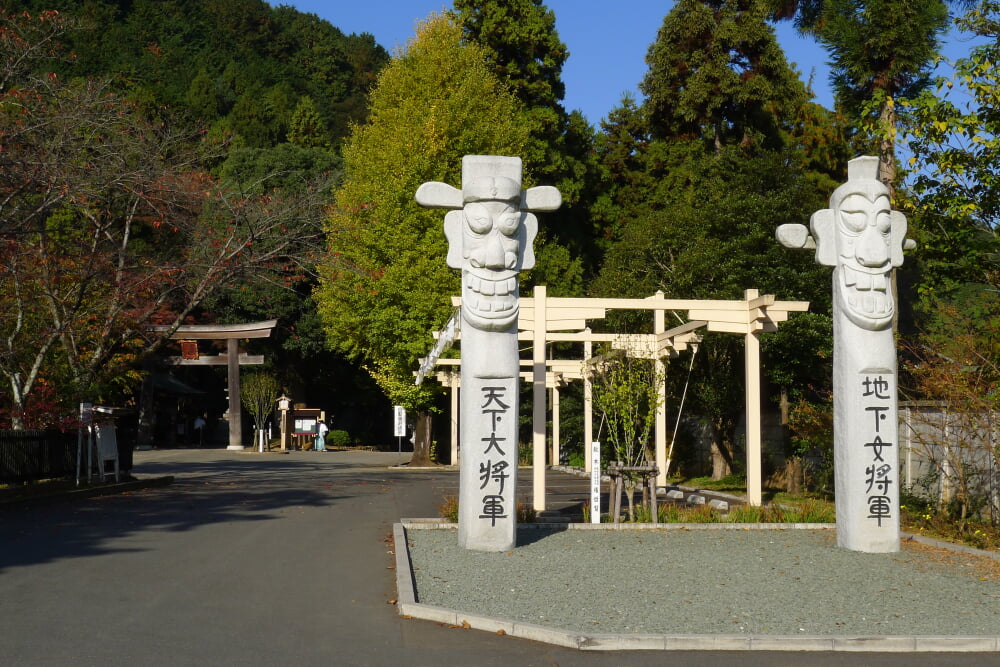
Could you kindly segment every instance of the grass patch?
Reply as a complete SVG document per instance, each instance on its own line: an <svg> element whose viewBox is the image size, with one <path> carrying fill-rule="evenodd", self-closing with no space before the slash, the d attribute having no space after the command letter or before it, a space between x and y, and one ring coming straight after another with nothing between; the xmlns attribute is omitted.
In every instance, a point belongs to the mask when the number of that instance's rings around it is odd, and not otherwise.
<svg viewBox="0 0 1000 667"><path fill-rule="evenodd" d="M680 480L677 484L700 489L746 494L746 479L744 475L738 474L730 474L718 480L714 480L710 477L697 477Z"/></svg>
<svg viewBox="0 0 1000 667"><path fill-rule="evenodd" d="M944 508L936 508L931 504L911 496L901 498L900 515L901 529L907 532L985 550L1000 551L1000 526L992 525L989 521L976 518L967 518L962 521Z"/></svg>
<svg viewBox="0 0 1000 667"><path fill-rule="evenodd" d="M737 505L726 511L720 510L710 505L691 505L669 502L657 506L658 523L831 523L835 522L835 511L833 503L817 499L801 499L795 504L772 503L762 506ZM636 523L651 523L650 511L648 507L636 507Z"/></svg>
<svg viewBox="0 0 1000 667"><path fill-rule="evenodd" d="M442 503L438 508L440 518L447 522L458 523L459 503L457 496L449 495L444 498ZM533 507L518 502L517 507L517 523L535 523L537 514Z"/></svg>

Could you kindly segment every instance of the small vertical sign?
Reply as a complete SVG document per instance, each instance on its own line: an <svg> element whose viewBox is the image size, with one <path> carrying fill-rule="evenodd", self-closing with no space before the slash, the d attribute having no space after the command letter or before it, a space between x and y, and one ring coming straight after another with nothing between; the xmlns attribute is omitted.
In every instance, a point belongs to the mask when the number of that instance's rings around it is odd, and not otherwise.
<svg viewBox="0 0 1000 667"><path fill-rule="evenodd" d="M401 453L401 438L406 437L406 413L403 406L396 405L394 408L394 434L397 439L397 445L398 453Z"/></svg>
<svg viewBox="0 0 1000 667"><path fill-rule="evenodd" d="M398 405L394 407L394 437L405 437L406 433L406 413L404 407Z"/></svg>
<svg viewBox="0 0 1000 667"><path fill-rule="evenodd" d="M600 441L593 441L591 444L591 509L590 511L591 523L598 524L601 522L600 486L601 480L600 454Z"/></svg>

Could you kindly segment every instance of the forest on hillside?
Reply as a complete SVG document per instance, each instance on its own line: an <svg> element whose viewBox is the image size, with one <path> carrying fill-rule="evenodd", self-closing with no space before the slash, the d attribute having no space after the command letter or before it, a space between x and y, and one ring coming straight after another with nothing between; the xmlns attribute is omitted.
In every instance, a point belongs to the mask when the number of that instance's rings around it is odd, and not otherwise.
<svg viewBox="0 0 1000 667"><path fill-rule="evenodd" d="M278 336L260 348L287 392L326 409L354 443L386 440L388 404L402 404L419 417L417 449L430 458L444 395L436 382L415 386L411 375L451 313L450 296L459 292L458 273L447 269L440 213L418 208L412 194L423 181L459 182L462 154L519 154L525 161L525 185L557 185L564 207L543 217L535 268L521 279L522 294L543 283L552 295L645 297L660 289L670 297L736 299L748 288L813 305L763 341L768 399L788 414L794 436L772 453L775 461L823 449L828 433L831 334L829 274L806 253L790 253L773 240L779 224L806 222L845 178L847 161L860 153L879 156L880 174L918 244L897 274L905 392L914 399L947 400L970 412L995 407L1000 304L997 300L998 29L1000 6L993 0L962 7L935 0L788 3L780 0L676 0L648 51L641 101L627 97L596 128L564 104L560 72L568 53L555 28L554 13L540 0L456 0L446 14L429 17L403 52L392 58L369 34L349 35L314 15L256 0L2 0L0 235L4 243L0 291L4 416L15 427L56 424L82 397L111 403L132 400L164 351L164 337L149 336L148 325L280 319ZM697 358L679 358L667 378L671 411L687 391L686 422L712 445L712 473L739 472L742 347L733 337L706 335ZM791 21L826 50L833 65L834 110L816 105L774 37L777 21ZM980 37L946 82L933 78L941 37L954 28ZM622 316L600 324L611 332L642 332L650 323ZM566 427L564 452L583 455L580 430ZM563 413L578 411L581 398L574 388L564 398Z"/></svg>

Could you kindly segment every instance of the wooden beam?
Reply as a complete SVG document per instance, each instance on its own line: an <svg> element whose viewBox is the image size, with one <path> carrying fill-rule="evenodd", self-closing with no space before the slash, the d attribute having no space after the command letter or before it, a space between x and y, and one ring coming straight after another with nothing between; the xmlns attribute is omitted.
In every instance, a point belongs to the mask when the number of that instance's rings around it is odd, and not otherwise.
<svg viewBox="0 0 1000 667"><path fill-rule="evenodd" d="M166 365L184 366L205 366L228 365L229 361L229 354L218 354L216 355L205 355L201 356L197 359L185 359L181 357L169 357L163 360ZM260 365L264 363L264 355L251 355L244 353L240 353L238 357L238 365Z"/></svg>
<svg viewBox="0 0 1000 667"><path fill-rule="evenodd" d="M171 336L171 340L190 339L219 340L253 338L268 338L277 324L277 319L251 323L220 325L181 325ZM169 326L157 325L149 327L150 331L159 332L169 330Z"/></svg>

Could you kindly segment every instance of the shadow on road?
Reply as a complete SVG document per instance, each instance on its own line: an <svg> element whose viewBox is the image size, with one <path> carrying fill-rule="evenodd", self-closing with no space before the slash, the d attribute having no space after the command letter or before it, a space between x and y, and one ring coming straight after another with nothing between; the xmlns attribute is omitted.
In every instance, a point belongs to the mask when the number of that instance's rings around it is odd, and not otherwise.
<svg viewBox="0 0 1000 667"><path fill-rule="evenodd" d="M305 508L334 507L345 500L364 494L388 492L396 484L428 481L428 477L389 472L335 459L336 454L315 453L313 457L257 457L241 454L199 453L179 462L175 458L140 461L133 472L143 478L173 475L176 481L168 487L141 490L50 505L31 507L0 513L0 572L13 567L113 553L147 550L142 539L121 539L129 537L140 538L145 531L190 531L207 525L265 521L293 515Z"/></svg>

